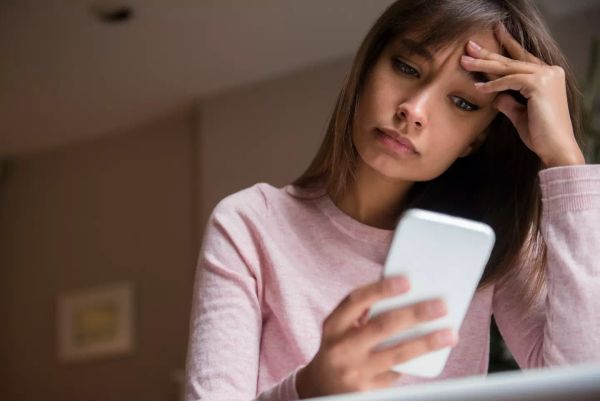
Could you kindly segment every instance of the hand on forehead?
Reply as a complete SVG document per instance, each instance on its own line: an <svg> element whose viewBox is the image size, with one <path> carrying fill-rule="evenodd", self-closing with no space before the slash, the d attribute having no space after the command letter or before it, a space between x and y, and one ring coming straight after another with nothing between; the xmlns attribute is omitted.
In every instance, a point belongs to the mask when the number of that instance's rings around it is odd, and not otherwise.
<svg viewBox="0 0 600 401"><path fill-rule="evenodd" d="M466 35L461 41L461 45L463 50L463 54L468 55L466 48L469 41L473 41L482 47L492 52L500 54L504 56L509 57L508 55L494 34L492 29L486 30ZM489 73L487 75L493 80L501 77L502 76Z"/></svg>

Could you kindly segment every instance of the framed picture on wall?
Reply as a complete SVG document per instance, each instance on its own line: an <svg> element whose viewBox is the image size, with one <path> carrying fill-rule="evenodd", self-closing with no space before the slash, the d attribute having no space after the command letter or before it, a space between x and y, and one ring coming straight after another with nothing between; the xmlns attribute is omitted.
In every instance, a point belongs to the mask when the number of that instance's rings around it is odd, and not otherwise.
<svg viewBox="0 0 600 401"><path fill-rule="evenodd" d="M58 359L63 362L72 362L128 354L134 352L134 304L133 284L126 282L122 282L100 287L75 291L59 295L57 301L57 349Z"/></svg>

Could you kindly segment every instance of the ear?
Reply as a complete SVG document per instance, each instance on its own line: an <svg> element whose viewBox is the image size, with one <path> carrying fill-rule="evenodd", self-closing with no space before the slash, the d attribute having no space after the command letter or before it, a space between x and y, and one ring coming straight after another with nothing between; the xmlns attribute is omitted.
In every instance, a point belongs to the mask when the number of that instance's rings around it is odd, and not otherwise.
<svg viewBox="0 0 600 401"><path fill-rule="evenodd" d="M460 158L465 157L471 154L478 149L485 140L487 136L488 132L487 128L473 140L469 145L458 157Z"/></svg>

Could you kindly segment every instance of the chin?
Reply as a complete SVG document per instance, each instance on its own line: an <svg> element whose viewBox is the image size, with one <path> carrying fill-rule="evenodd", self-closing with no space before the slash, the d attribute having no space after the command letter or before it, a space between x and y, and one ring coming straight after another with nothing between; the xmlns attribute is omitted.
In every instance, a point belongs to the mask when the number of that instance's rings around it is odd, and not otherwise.
<svg viewBox="0 0 600 401"><path fill-rule="evenodd" d="M410 155L398 155L391 150L386 148L374 138L370 137L364 137L360 138L354 137L355 148L358 154L360 163L362 163L386 180L401 181L428 181L442 174L444 170L440 171L441 166L434 171L430 168L425 168L422 154Z"/></svg>
<svg viewBox="0 0 600 401"><path fill-rule="evenodd" d="M403 161L395 160L386 155L377 155L374 157L361 157L361 162L377 173L383 178L396 181L421 181L423 177L419 177L418 170L406 163L403 163Z"/></svg>

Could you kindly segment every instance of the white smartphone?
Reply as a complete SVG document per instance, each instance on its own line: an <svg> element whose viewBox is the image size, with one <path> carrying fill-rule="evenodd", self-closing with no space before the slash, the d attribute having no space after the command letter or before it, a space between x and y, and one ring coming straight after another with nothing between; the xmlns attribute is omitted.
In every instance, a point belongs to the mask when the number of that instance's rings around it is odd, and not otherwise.
<svg viewBox="0 0 600 401"><path fill-rule="evenodd" d="M448 312L446 316L414 326L391 337L375 348L380 349L444 328L452 328L458 332L490 256L495 240L495 233L489 225L480 222L419 209L409 209L404 214L397 226L384 267L383 277L406 275L412 287L408 292L399 296L387 298L374 304L369 311L369 319L383 312L433 298L443 298L447 304ZM394 366L394 371L416 376L429 377L436 377L442 372L451 350L451 346L440 350L434 351Z"/></svg>

